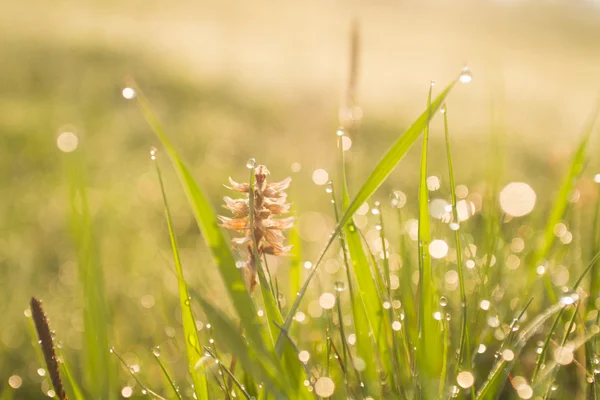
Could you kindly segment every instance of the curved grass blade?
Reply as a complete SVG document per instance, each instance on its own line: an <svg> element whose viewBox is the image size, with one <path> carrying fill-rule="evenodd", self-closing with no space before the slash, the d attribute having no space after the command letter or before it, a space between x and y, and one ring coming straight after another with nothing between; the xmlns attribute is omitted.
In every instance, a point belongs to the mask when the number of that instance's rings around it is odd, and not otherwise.
<svg viewBox="0 0 600 400"><path fill-rule="evenodd" d="M212 254L240 320L245 332L254 345L263 348L265 345L262 338L262 326L258 318L255 305L248 291L241 275L235 264L235 260L230 246L219 227L219 222L211 205L204 193L193 177L188 167L175 148L152 110L148 101L138 88L136 97L139 106L149 124L167 152L178 175L182 186L186 194L203 237Z"/></svg>
<svg viewBox="0 0 600 400"><path fill-rule="evenodd" d="M466 371L472 371L471 348L468 325L467 302L464 280L462 257L462 250L458 228L455 232L455 242L456 250L461 302L461 335L459 347L459 358L457 364L456 375L462 367L462 362L466 361ZM452 159L450 145L447 110L446 105L441 108L444 116L444 126L448 166L450 189L451 187L451 195L452 213L453 221L458 222L457 201ZM475 389L473 385L471 387L471 397L475 398Z"/></svg>
<svg viewBox="0 0 600 400"><path fill-rule="evenodd" d="M382 363L386 374L392 381L392 387L395 387L394 381L395 379L388 354L389 348L387 336L391 322L386 318L377 288L375 277L373 276L365 250L361 241L361 233L351 221L344 227L342 240L346 243L349 256L347 268L349 281L352 280L352 274L354 274L357 290L350 294L355 321L355 333L357 337L357 349L361 358L365 363L364 377L365 393L379 396L380 386L377 373L376 358ZM348 207L350 202L346 177L346 170L344 150L341 136L338 142L340 152L342 182L342 204L344 208ZM372 357L373 347L373 338L379 353L376 357ZM337 208L334 203L336 222L339 218ZM332 196L335 201L332 184ZM374 267L377 268L376 261Z"/></svg>
<svg viewBox="0 0 600 400"><path fill-rule="evenodd" d="M373 348L370 336L370 331L369 324L364 304L359 298L360 294L355 291L355 286L349 248L346 243L346 235L349 229L345 229L339 236L346 273L349 294L354 326L355 334L357 338L356 342L357 352L360 357L365 360L365 370L363 374L367 379L361 379L359 371L353 368L356 374L357 380L361 382L367 381L362 394L365 395L370 389L373 379L376 379L374 362L370 356ZM346 338L344 334L343 324L340 323L340 329L341 337L344 353L344 373L347 374L347 355L351 357L351 355L347 348ZM345 169L342 162L342 202L343 205L349 202L345 180ZM334 185L331 182L331 195L333 202L334 214L337 225L339 219L339 214L336 202L336 194ZM337 296L337 302L339 321L343 321L341 311L340 294L338 291ZM350 362L354 367L354 362Z"/></svg>
<svg viewBox="0 0 600 400"><path fill-rule="evenodd" d="M431 118L439 109L448 94L457 82L456 80L449 84L444 90L431 104L396 141L388 150L376 166L348 207L343 215L325 247L318 258L310 274L304 283L295 300L285 321L284 327L287 331L292 322L292 318L299 306L302 299L326 252L342 230L346 226L360 206L376 191L390 174L419 137L425 126ZM277 354L281 354L283 339L280 334L276 344Z"/></svg>
<svg viewBox="0 0 600 400"><path fill-rule="evenodd" d="M596 106L583 131L583 136L576 151L572 157L569 169L562 182L553 206L544 231L542 243L534 252L530 264L531 270L530 274L535 274L535 269L548 255L556 239L554 232L554 228L561 220L567 209L570 197L577 181L583 170L588 146L600 108ZM545 273L545 282L548 295L552 302L556 302L556 295L552 287L549 275Z"/></svg>
<svg viewBox="0 0 600 400"><path fill-rule="evenodd" d="M152 149L151 156L154 162L160 186L162 196L169 235L171 245L175 264L178 283L179 298L182 315L182 321L188 364L188 369L191 375L194 386L194 390L198 399L208 399L208 383L205 375L201 375L194 373L194 367L201 355L200 350L200 342L196 326L191 307L189 292L184 277L177 241L174 233L171 215L164 187L161 171L153 149Z"/></svg>

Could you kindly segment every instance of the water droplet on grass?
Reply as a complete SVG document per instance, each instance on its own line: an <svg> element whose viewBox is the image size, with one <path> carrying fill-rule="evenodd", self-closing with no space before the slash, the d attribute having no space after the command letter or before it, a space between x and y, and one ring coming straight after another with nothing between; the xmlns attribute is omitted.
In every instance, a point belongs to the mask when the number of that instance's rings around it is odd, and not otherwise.
<svg viewBox="0 0 600 400"><path fill-rule="evenodd" d="M473 77L471 71L466 65L462 70L460 74L459 79L461 83L469 83L471 82Z"/></svg>
<svg viewBox="0 0 600 400"><path fill-rule="evenodd" d="M579 300L579 296L576 292L572 291L568 291L561 296L560 301L563 305L571 305L578 301Z"/></svg>
<svg viewBox="0 0 600 400"><path fill-rule="evenodd" d="M327 192L325 193L332 193L333 191L333 183L330 179L330 181L328 181L325 191Z"/></svg>
<svg viewBox="0 0 600 400"><path fill-rule="evenodd" d="M253 158L249 158L246 164L246 166L249 170L250 169L254 168L256 164L256 160Z"/></svg>

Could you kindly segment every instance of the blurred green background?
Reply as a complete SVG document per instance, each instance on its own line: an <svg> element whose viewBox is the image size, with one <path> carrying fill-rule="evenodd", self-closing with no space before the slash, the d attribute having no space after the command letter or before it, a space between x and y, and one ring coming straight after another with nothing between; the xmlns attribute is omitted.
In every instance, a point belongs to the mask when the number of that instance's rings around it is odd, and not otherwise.
<svg viewBox="0 0 600 400"><path fill-rule="evenodd" d="M290 197L297 211L306 260L312 260L334 226L327 194L312 179L313 170L322 169L337 177L336 129L349 69L349 32L352 19L360 20L360 73L357 102L364 114L348 152L350 181L362 182L385 149L423 109L430 79L444 86L467 63L475 73L473 83L455 89L448 104L458 182L483 192L491 152L500 151L503 182L524 180L538 192L539 218L544 216L544 199L555 191L580 130L596 100L600 83L600 3L596 1L527 1L447 2L349 1L287 3L249 2L82 1L28 1L2 5L0 15L0 318L0 394L14 374L23 378L15 398L42 398L44 385L23 314L31 295L43 299L50 320L73 366L79 363L83 327L75 250L69 220L67 157L80 158L86 177L99 259L105 275L110 314L110 340L131 364L141 365L148 379L159 376L148 349L161 344L170 366L181 377L186 369L177 293L159 189L148 151L158 143L135 105L120 94L129 78L134 78L148 96L166 128L217 208L226 192L227 176L246 181L246 160L252 156L269 167L275 180L293 176ZM224 294L175 175L163 156L162 162L189 285L220 299ZM379 192L384 200L394 188L407 192L409 210L416 204L418 152L415 148ZM64 131L74 132L80 141L73 155L59 151L55 140ZM443 154L440 120L434 122L431 154ZM446 182L445 159L433 160L430 171ZM285 281L287 260L272 261L277 276ZM588 168L584 184L590 182L595 170ZM119 388L131 379L122 371ZM494 132L504 147L495 149Z"/></svg>

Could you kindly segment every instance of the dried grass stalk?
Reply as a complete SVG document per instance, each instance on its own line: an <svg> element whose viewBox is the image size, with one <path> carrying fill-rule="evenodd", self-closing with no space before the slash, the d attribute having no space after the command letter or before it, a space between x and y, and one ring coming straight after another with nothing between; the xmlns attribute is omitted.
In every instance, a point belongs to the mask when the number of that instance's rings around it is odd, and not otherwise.
<svg viewBox="0 0 600 400"><path fill-rule="evenodd" d="M263 254L280 255L287 255L293 246L285 246L283 231L292 227L295 217L276 218L289 213L290 204L286 203L287 197L285 191L291 183L291 178L289 177L279 182L268 183L266 178L270 173L266 166L260 165L254 169L255 178L254 193L254 238L257 244L257 253L260 258ZM234 245L243 246L248 257L243 266L247 283L252 292L256 284L257 265L255 257L253 238L250 231L249 196L250 185L246 183L238 183L229 178L230 184L228 188L234 191L247 194L244 198L234 199L224 196L225 208L232 212L233 218L218 216L222 223L222 227L240 232L244 236L232 239Z"/></svg>
<svg viewBox="0 0 600 400"><path fill-rule="evenodd" d="M33 320L35 324L39 340L44 356L47 368L56 396L60 400L68 400L61 381L58 363L54 347L53 339L46 315L43 310L41 302L32 296L30 306Z"/></svg>

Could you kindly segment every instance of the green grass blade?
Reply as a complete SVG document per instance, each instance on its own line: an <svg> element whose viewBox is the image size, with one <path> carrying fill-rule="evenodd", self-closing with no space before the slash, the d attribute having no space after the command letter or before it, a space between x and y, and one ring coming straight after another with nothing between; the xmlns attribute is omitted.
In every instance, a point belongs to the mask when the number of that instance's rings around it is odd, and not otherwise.
<svg viewBox="0 0 600 400"><path fill-rule="evenodd" d="M488 400L500 396L502 387L508 374L514 365L519 356L520 352L526 343L543 325L550 317L564 309L564 305L559 303L550 307L531 321L519 334L517 339L512 348L514 359L509 362L502 357L500 357L493 367L487 379L477 393L476 399L481 400Z"/></svg>
<svg viewBox="0 0 600 400"><path fill-rule="evenodd" d="M449 93L456 83L456 80L446 87L442 93L431 104L396 141L388 150L376 166L348 207L343 215L325 247L318 258L310 274L304 283L297 296L285 321L284 328L287 330L291 324L293 316L298 308L311 280L318 268L326 252L342 230L346 226L360 206L378 189L395 168L400 161L416 141L433 115L437 112ZM280 354L283 343L283 339L280 334L277 343L277 353Z"/></svg>
<svg viewBox="0 0 600 400"><path fill-rule="evenodd" d="M539 263L543 261L548 255L556 239L554 232L554 228L561 220L567 209L571 195L577 180L583 170L590 138L594 128L599 110L597 106L591 116L583 131L583 136L576 151L574 153L567 173L563 179L549 217L547 220L541 244L534 252L530 264L530 274L535 274L535 270ZM546 287L550 298L554 303L556 300L556 295L553 290L549 275L545 274Z"/></svg>
<svg viewBox="0 0 600 400"><path fill-rule="evenodd" d="M289 240L291 246L292 244L293 248L291 254L289 276L289 291L290 295L296 294L300 289L301 282L302 264L301 266L302 258L302 243L296 225L295 225L290 229Z"/></svg>
<svg viewBox="0 0 600 400"><path fill-rule="evenodd" d="M426 123L424 129L421 162L418 207L419 214L418 223L419 274L419 315L418 319L419 335L418 348L416 354L416 363L420 379L419 383L421 392L424 398L434 398L436 394L434 382L438 380L442 371L442 361L441 357L443 352L441 322L433 318L436 303L436 289L434 285L432 270L432 260L428 250L431 239L429 209L429 191L427 185L427 172L429 129L430 124ZM428 98L428 110L431 102L431 86Z"/></svg>
<svg viewBox="0 0 600 400"><path fill-rule="evenodd" d="M72 373L68 363L65 358L64 353L61 353L62 362L59 364L62 376L63 376L66 383L65 388L69 399L76 400L85 400L85 397L79 385L75 379Z"/></svg>
<svg viewBox="0 0 600 400"><path fill-rule="evenodd" d="M374 277L371 271L365 250L362 244L359 231L352 222L344 227L344 237L348 249L350 265L349 271L354 274L357 290L353 293L351 301L355 320L355 329L357 337L357 347L359 355L365 363L364 378L366 393L378 396L380 387L377 371L376 360L372 355L373 349L373 338L380 351L378 357L383 363L386 375L393 381L395 377L393 373L387 351L389 347L387 341L387 334L391 323L386 319ZM349 196L346 178L344 151L341 138L338 145L340 151L342 178L342 204L345 209L349 206Z"/></svg>
<svg viewBox="0 0 600 400"><path fill-rule="evenodd" d="M242 324L244 331L255 346L264 347L261 331L262 327L258 318L255 305L247 289L241 274L235 265L235 260L230 246L219 226L219 222L211 205L204 193L193 177L189 169L171 142L151 108L149 102L138 89L136 99L146 119L167 152L175 168L193 211L203 237L212 254Z"/></svg>
<svg viewBox="0 0 600 400"><path fill-rule="evenodd" d="M282 381L275 363L272 356L264 350L257 349L247 343L239 333L238 328L222 312L218 310L196 291L192 290L193 295L200 303L212 325L217 338L231 353L236 355L247 372L251 372L254 377L264 384L269 393L279 399L285 399L289 398L288 389Z"/></svg>
<svg viewBox="0 0 600 400"><path fill-rule="evenodd" d="M160 368L163 375L168 382L178 400L183 400L181 396L180 392L175 382L170 375L162 362L160 358L160 354L158 348L154 349L153 350L153 354Z"/></svg>
<svg viewBox="0 0 600 400"><path fill-rule="evenodd" d="M546 335L542 349L537 358L532 378L532 383L535 383L537 377L541 369L541 366L544 361L547 352L554 332L562 318L562 314L564 313L564 309L559 312L552 326ZM600 251L592 259L575 283L573 290L576 290L587 273L592 270L600 258Z"/></svg>
<svg viewBox="0 0 600 400"><path fill-rule="evenodd" d="M173 254L178 282L178 287L179 297L182 315L182 321L188 364L188 369L192 377L195 394L198 399L208 399L208 384L206 375L200 375L195 373L194 368L197 362L202 355L200 348L200 342L195 322L192 311L189 292L185 280L181 263L178 246L173 227L171 215L164 187L161 171L153 150L152 157L155 161L155 165L161 191L171 246Z"/></svg>
<svg viewBox="0 0 600 400"><path fill-rule="evenodd" d="M532 320L529 325L520 332L514 345L514 360L518 359L519 354L526 343L551 316L558 313L557 317L551 329L547 334L545 343L536 363L536 367L532 381L532 385L535 384L537 374L544 356L546 352L552 335L565 308L565 304L558 302ZM477 399L486 400L495 397L500 391L500 386L504 383L504 379L507 375L514 364L514 361L508 362L500 358L493 367L486 381L479 390L477 394ZM600 253L597 253L578 278L573 288L577 289L584 277L593 267L600 258Z"/></svg>
<svg viewBox="0 0 600 400"><path fill-rule="evenodd" d="M73 233L77 247L79 274L82 289L84 330L87 382L86 386L90 389L89 397L95 399L114 399L110 377L113 369L109 359L108 330L109 323L105 296L103 272L99 263L93 235L92 223L87 198L87 191L83 174L84 168L77 154L67 155L70 187L71 220Z"/></svg>
<svg viewBox="0 0 600 400"><path fill-rule="evenodd" d="M466 370L472 372L471 348L468 325L467 302L464 280L463 264L462 259L462 250L458 228L455 232L455 242L457 258L457 267L459 275L459 280L461 303L461 336L459 348L459 358L457 364L457 375L462 367L462 363L464 360ZM449 177L449 181L451 190L451 200L453 221L458 222L456 189L450 145L447 110L445 104L442 109L444 116L444 126ZM475 398L475 389L473 385L471 387L471 397Z"/></svg>

